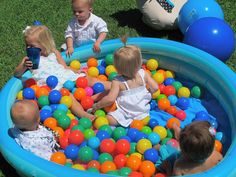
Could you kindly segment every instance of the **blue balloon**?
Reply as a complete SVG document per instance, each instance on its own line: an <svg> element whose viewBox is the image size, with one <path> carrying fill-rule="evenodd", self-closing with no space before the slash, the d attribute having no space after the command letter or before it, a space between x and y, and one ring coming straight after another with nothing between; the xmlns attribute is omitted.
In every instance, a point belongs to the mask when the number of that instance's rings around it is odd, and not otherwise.
<svg viewBox="0 0 236 177"><path fill-rule="evenodd" d="M35 93L33 89L31 88L26 88L24 89L22 94L23 94L24 99L34 99L35 97Z"/></svg>
<svg viewBox="0 0 236 177"><path fill-rule="evenodd" d="M230 57L234 50L235 46L235 41L234 32L230 26L223 20L213 17L205 17L207 18L202 18L193 23L187 30L184 37L184 41L183 42L187 44L200 49L214 56L224 62L225 61Z"/></svg>
<svg viewBox="0 0 236 177"><path fill-rule="evenodd" d="M58 82L58 78L56 76L50 75L52 76L47 77L46 81L47 85L51 88L55 88L57 86Z"/></svg>
<svg viewBox="0 0 236 177"><path fill-rule="evenodd" d="M223 20L224 18L224 14L222 9L218 3L214 0L189 0L183 5L179 13L178 20L178 25L182 33L184 34L189 26L199 19L201 18L208 17L215 17Z"/></svg>
<svg viewBox="0 0 236 177"><path fill-rule="evenodd" d="M55 104L59 103L62 96L62 94L57 90L52 90L49 94L48 98L51 104Z"/></svg>
<svg viewBox="0 0 236 177"><path fill-rule="evenodd" d="M64 152L65 155L68 159L75 160L78 158L79 147L77 145L71 144L67 146Z"/></svg>
<svg viewBox="0 0 236 177"><path fill-rule="evenodd" d="M100 82L98 82L94 84L93 87L94 94L100 93L104 91L105 89L104 85Z"/></svg>
<svg viewBox="0 0 236 177"><path fill-rule="evenodd" d="M147 160L152 161L150 162L156 163L159 158L159 156L157 150L153 148L149 148L151 149L147 149L144 153L144 159Z"/></svg>

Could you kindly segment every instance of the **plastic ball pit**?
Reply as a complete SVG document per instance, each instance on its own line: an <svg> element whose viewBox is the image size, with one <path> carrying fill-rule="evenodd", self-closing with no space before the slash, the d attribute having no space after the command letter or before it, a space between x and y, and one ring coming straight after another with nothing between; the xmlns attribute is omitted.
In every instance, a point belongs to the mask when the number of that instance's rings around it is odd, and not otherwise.
<svg viewBox="0 0 236 177"><path fill-rule="evenodd" d="M224 109L228 117L228 120L221 120L219 116L218 121L221 124L223 131L227 136L229 147L223 159L218 165L206 172L193 175L190 177L227 177L231 177L236 176L236 157L235 159L236 151L236 83L236 76L234 72L229 69L226 65L212 56L200 50L181 43L165 40L149 38L130 38L127 44L135 44L141 48L144 58L157 58L158 61L161 67L171 70L184 76L188 79L202 85L217 99ZM15 78L11 78L2 90L0 94L0 123L0 150L4 157L17 171L22 176L54 177L67 176L73 177L78 176L88 177L92 175L95 177L109 176L110 175L97 174L86 171L80 171L72 168L66 167L47 161L36 156L31 153L24 150L12 139L9 133L9 128L12 127L12 122L10 116L10 110L11 106L15 100L17 94L22 87L21 81ZM88 45L77 48L71 58L66 58L67 63L79 57L82 64L92 55L92 46ZM111 53L116 49L123 46L119 39L104 42L101 47L101 53L94 57L99 58L104 58L107 54ZM25 73L24 76L26 79L30 77L30 73Z"/></svg>

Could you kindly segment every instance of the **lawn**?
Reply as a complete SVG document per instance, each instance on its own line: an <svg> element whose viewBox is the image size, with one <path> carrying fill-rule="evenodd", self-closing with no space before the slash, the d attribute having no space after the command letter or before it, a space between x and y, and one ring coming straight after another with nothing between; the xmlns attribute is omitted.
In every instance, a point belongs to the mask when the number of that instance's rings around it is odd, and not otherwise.
<svg viewBox="0 0 236 177"><path fill-rule="evenodd" d="M58 48L64 41L64 31L68 22L72 15L70 1L60 0L5 0L1 0L0 3L0 67L0 90L12 76L12 74L16 66L25 55L25 46L22 31L27 25L32 25L33 20L38 20L49 27L52 32ZM109 30L108 39L115 38L127 33L132 37L140 36L164 38L181 42L183 37L179 30L173 31L155 31L145 25L141 22L141 14L136 7L135 0L101 0L94 3L94 13L99 16L100 16L107 22ZM225 19L235 32L236 30L236 20L235 16L236 12L236 6L234 1L219 0L218 2L221 6L225 14ZM13 177L17 176L14 171L0 155L0 177L5 176ZM235 52L227 62L228 65L234 70L236 70L236 52ZM221 45L227 45L226 43Z"/></svg>

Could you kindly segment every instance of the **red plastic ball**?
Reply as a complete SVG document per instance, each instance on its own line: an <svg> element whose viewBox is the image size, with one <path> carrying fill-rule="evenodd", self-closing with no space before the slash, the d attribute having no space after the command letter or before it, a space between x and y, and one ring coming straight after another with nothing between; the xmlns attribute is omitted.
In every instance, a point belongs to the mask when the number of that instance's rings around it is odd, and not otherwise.
<svg viewBox="0 0 236 177"><path fill-rule="evenodd" d="M142 173L135 171L131 171L133 172L129 173L128 177L143 177Z"/></svg>
<svg viewBox="0 0 236 177"><path fill-rule="evenodd" d="M27 88L33 86L31 85L36 85L37 83L35 79L31 78L29 79L27 79L24 83L24 87Z"/></svg>
<svg viewBox="0 0 236 177"><path fill-rule="evenodd" d="M128 140L125 139L121 139L117 141L115 149L116 154L127 154L130 150L130 144Z"/></svg>
<svg viewBox="0 0 236 177"><path fill-rule="evenodd" d="M110 153L110 154L114 152L116 144L115 143L112 139L105 139L101 141L100 148L100 152L105 153Z"/></svg>
<svg viewBox="0 0 236 177"><path fill-rule="evenodd" d="M65 88L61 88L60 91L60 92L62 95L63 96L69 96L70 95L70 91L69 90Z"/></svg>
<svg viewBox="0 0 236 177"><path fill-rule="evenodd" d="M80 145L84 140L84 136L82 132L78 130L75 130L71 132L69 136L69 140L68 138L69 142L69 144L71 144Z"/></svg>
<svg viewBox="0 0 236 177"><path fill-rule="evenodd" d="M168 109L171 105L170 106L170 101L166 98L161 98L163 99L158 100L158 107L160 110L164 110Z"/></svg>
<svg viewBox="0 0 236 177"><path fill-rule="evenodd" d="M156 173L154 177L167 177L167 175L163 173L157 173L157 175Z"/></svg>
<svg viewBox="0 0 236 177"><path fill-rule="evenodd" d="M73 126L78 125L78 120L76 119L72 119L69 127L70 130Z"/></svg>
<svg viewBox="0 0 236 177"><path fill-rule="evenodd" d="M79 77L76 81L76 87L86 88L88 86L88 82L87 78L83 77Z"/></svg>
<svg viewBox="0 0 236 177"><path fill-rule="evenodd" d="M171 95L175 95L176 91L174 86L170 85L166 86L165 86L163 90L163 93L167 96Z"/></svg>
<svg viewBox="0 0 236 177"><path fill-rule="evenodd" d="M159 84L160 93L164 93L163 90L164 92L165 85L163 84Z"/></svg>
<svg viewBox="0 0 236 177"><path fill-rule="evenodd" d="M177 112L177 108L174 106L170 106L170 107L166 109L166 113L167 112L172 115L175 116L176 112Z"/></svg>
<svg viewBox="0 0 236 177"><path fill-rule="evenodd" d="M186 115L185 111L181 110L177 111L175 115L178 119L182 121L185 120L186 116Z"/></svg>
<svg viewBox="0 0 236 177"><path fill-rule="evenodd" d="M93 104L94 104L94 100L90 97L88 96L84 96L83 98L82 96L81 102L80 102L83 108L86 110L90 108L92 108Z"/></svg>
<svg viewBox="0 0 236 177"><path fill-rule="evenodd" d="M114 157L114 162L117 168L119 169L125 167L127 159L126 155L122 154L119 154Z"/></svg>
<svg viewBox="0 0 236 177"><path fill-rule="evenodd" d="M68 138L67 136L62 136L64 137L60 137L59 140L60 148L64 149L69 145Z"/></svg>

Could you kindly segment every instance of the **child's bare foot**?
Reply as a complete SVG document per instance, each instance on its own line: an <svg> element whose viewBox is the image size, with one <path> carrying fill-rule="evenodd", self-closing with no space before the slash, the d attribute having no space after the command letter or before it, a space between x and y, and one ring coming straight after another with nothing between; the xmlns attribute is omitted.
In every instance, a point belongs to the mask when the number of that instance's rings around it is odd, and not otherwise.
<svg viewBox="0 0 236 177"><path fill-rule="evenodd" d="M96 116L89 113L85 112L83 116L84 117L88 118L92 121L95 121L93 120L97 117Z"/></svg>

